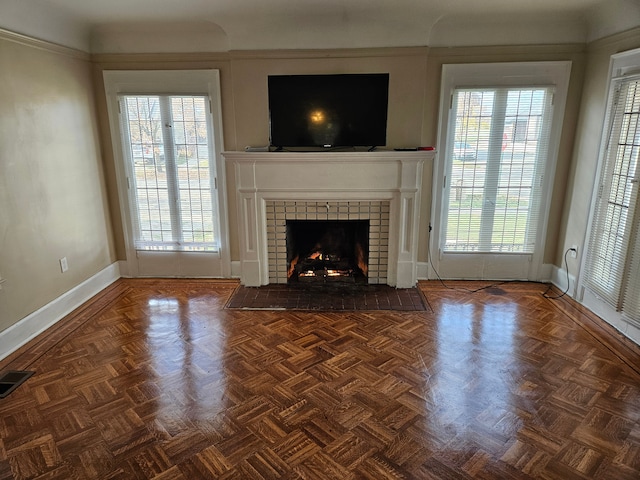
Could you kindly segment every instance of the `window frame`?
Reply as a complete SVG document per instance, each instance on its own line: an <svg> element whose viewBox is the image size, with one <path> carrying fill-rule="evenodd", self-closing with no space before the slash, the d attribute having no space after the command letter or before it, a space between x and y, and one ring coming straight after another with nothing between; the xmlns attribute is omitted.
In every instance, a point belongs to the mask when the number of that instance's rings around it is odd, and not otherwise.
<svg viewBox="0 0 640 480"><path fill-rule="evenodd" d="M429 238L429 278L436 278L439 274L442 278L493 279L516 279L541 280L544 275L543 265L551 192L556 168L572 62L568 61L544 61L540 62L518 62L463 64L443 64L442 69L437 143L439 147L435 160L432 191L434 192L431 212L433 231ZM548 146L548 156L540 199L539 226L537 230L535 251L531 254L479 254L473 259L471 253L444 253L441 248L444 234L444 198L447 162L447 145L451 135L450 109L453 93L457 88L530 87L536 86L555 86L555 91ZM452 259L457 263L448 273L441 269L444 259ZM521 258L519 260L507 259L508 256Z"/></svg>
<svg viewBox="0 0 640 480"><path fill-rule="evenodd" d="M143 251L136 250L134 239L135 224L131 214L129 198L130 179L125 154L122 147L119 105L120 95L205 95L209 98L212 129L213 160L215 164L218 207L220 231L220 252L203 252L159 251L149 252L159 260L158 265L179 265L174 273L163 273L163 266L150 268L159 276L219 276L225 278L231 277L231 268L227 197L224 160L222 154L224 149L221 108L220 72L216 69L198 70L105 70L103 74L117 182L121 216L127 259L123 274L127 276L146 276L154 273L144 273L144 266L151 263L149 258L142 258ZM208 274L211 268L205 268L202 259L205 254L217 262L214 275Z"/></svg>

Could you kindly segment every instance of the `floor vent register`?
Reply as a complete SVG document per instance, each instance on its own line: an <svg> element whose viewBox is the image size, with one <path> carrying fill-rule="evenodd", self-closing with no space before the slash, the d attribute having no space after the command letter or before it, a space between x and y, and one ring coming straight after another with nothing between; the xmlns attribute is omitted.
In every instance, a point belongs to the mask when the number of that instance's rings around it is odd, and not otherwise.
<svg viewBox="0 0 640 480"><path fill-rule="evenodd" d="M14 371L0 372L0 398L5 398L35 373L34 371L22 371L12 370Z"/></svg>

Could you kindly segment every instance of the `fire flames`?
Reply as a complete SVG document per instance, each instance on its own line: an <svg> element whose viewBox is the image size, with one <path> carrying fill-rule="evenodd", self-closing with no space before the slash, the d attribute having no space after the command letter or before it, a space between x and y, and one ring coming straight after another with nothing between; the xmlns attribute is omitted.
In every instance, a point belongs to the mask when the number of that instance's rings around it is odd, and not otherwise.
<svg viewBox="0 0 640 480"><path fill-rule="evenodd" d="M337 280L344 279L352 279L355 273L353 268L341 268L337 265L344 263L342 259L334 255L326 253L319 246L303 259L301 261L298 254L290 263L288 270L288 278L292 278L297 273L298 279L304 279L309 282L313 279ZM366 275L367 266L363 249L359 244L356 253L357 259L357 263L362 272Z"/></svg>
<svg viewBox="0 0 640 480"><path fill-rule="evenodd" d="M289 262L287 269L288 279L293 282L300 281L307 283L319 282L323 283L330 282L366 283L368 272L366 243L362 243L366 238L367 232L359 225L360 230L356 231L352 223L351 230L345 230L343 226L331 225L324 230L317 231L311 230L315 238L313 243L305 244L303 240L297 246L295 236L291 237L291 248L287 238L287 254L294 256ZM294 225L300 229L303 236L310 233L304 230L302 226ZM288 229L287 236L291 233ZM288 228L294 228L288 224ZM362 238L352 238L358 236Z"/></svg>
<svg viewBox="0 0 640 480"><path fill-rule="evenodd" d="M355 250L356 250L357 262L358 266L361 270L364 275L367 276L368 274L368 265L366 261L365 260L365 253L361 244L360 243L356 243Z"/></svg>
<svg viewBox="0 0 640 480"><path fill-rule="evenodd" d="M290 263L288 270L287 277L287 278L291 278L295 270L295 267L298 262L299 258L299 256L296 256Z"/></svg>

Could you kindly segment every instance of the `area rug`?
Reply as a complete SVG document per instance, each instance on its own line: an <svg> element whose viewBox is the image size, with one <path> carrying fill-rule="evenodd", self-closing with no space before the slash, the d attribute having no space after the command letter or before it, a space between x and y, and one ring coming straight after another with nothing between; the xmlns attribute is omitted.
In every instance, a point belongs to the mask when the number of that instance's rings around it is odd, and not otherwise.
<svg viewBox="0 0 640 480"><path fill-rule="evenodd" d="M385 285L348 285L294 286L278 284L258 287L251 287L239 286L232 295L225 308L232 309L263 310L301 310L324 311L351 311L382 310L405 311L427 311L426 303L422 294L417 288L399 289Z"/></svg>

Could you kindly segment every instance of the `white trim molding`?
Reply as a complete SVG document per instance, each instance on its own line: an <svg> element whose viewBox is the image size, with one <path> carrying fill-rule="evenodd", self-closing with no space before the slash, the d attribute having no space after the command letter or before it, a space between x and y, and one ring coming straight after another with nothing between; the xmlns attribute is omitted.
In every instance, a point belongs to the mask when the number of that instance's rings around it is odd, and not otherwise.
<svg viewBox="0 0 640 480"><path fill-rule="evenodd" d="M55 324L77 308L121 277L119 262L115 262L75 287L55 299L44 306L6 329L0 333L0 361Z"/></svg>

